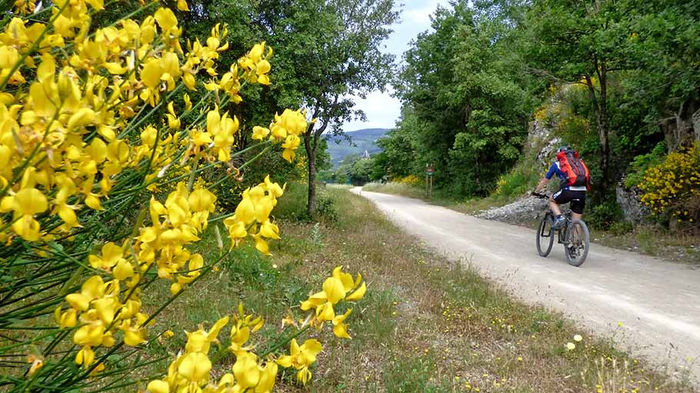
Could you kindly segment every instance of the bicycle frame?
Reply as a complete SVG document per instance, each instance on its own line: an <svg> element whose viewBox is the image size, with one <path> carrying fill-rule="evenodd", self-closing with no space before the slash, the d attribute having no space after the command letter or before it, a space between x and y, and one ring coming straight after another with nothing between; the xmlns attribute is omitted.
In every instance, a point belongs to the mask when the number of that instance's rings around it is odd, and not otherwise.
<svg viewBox="0 0 700 393"><path fill-rule="evenodd" d="M578 267L584 262L588 253L589 243L589 232L583 220L573 220L571 209L561 210L565 220L564 225L555 229L553 226L555 220L554 215L549 206L544 209L545 214L540 221L536 238L537 248L539 254L543 257L547 257L551 251L553 243L554 231L557 231L557 243L564 245L565 251L565 255L570 265ZM549 199L549 196L537 193L532 194L542 199ZM577 232L579 227L582 232ZM572 228L577 228L575 232ZM542 239L548 239L543 242Z"/></svg>

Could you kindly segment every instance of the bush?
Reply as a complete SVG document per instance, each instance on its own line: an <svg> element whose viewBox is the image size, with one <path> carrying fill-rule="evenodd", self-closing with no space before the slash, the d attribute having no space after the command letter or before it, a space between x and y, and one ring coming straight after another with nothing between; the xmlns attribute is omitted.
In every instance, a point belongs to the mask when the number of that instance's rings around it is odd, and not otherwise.
<svg viewBox="0 0 700 393"><path fill-rule="evenodd" d="M592 227L605 230L609 229L622 218L622 211L616 201L612 200L608 200L592 207L585 218L586 223Z"/></svg>
<svg viewBox="0 0 700 393"><path fill-rule="evenodd" d="M664 160L666 148L664 143L660 141L651 152L637 156L633 160L630 164L630 170L625 179L625 187L629 189L637 186L644 181L643 177L646 170L650 167L658 165Z"/></svg>
<svg viewBox="0 0 700 393"><path fill-rule="evenodd" d="M651 166L645 170L642 179L638 186L642 192L640 199L642 203L649 207L653 214L659 216L666 215L680 222L685 221L692 223L697 222L700 217L700 150L696 143L692 148L688 148L681 151L668 154L661 163Z"/></svg>
<svg viewBox="0 0 700 393"><path fill-rule="evenodd" d="M510 172L500 177L498 181L494 196L510 198L520 196L532 190L536 187L538 181L541 176L541 169L538 163L533 159L528 159L519 162Z"/></svg>
<svg viewBox="0 0 700 393"><path fill-rule="evenodd" d="M406 176L394 178L390 180L395 183L413 185L422 185L424 181L424 180L415 175L408 175Z"/></svg>
<svg viewBox="0 0 700 393"><path fill-rule="evenodd" d="M187 335L187 344L160 375L147 375L150 366L163 360L150 351L165 337L177 334L154 324L165 308L220 265L246 238L261 254L269 254L268 241L280 238L279 229L270 216L284 189L267 177L253 178L229 211L221 214L216 193L219 179L202 176L202 172L220 173L248 168L260 157L281 145L283 158L291 163L308 124L304 113L287 109L266 128L254 126L248 151L239 150L236 137L242 134L239 120L224 109L240 101L242 85L269 84L271 50L263 44L257 44L231 67L216 68L220 52L228 49L226 28L216 25L204 42L181 43L182 29L173 10L151 3L129 15L147 14L142 21L123 19L105 27L91 18L104 8L102 1L55 1L35 14L32 2L17 2L21 7L1 22L0 47L4 62L0 76L0 236L0 326L2 333L0 381L3 391L103 391L129 388L159 392L201 391L211 380L219 389L271 392L280 366L295 371L300 382L307 383L321 344L314 338L297 347L294 337L332 322L337 337L348 337L343 320L350 314L335 316L334 307L363 297L366 285L337 268L295 316L290 309L291 325L267 342L256 333L264 323L262 317L248 315L242 305L205 331L203 326ZM256 259L236 273L245 278L270 270ZM200 243L204 231L212 226L217 239L214 247ZM262 278L272 283L276 273L271 271ZM201 99L193 104L186 90ZM176 7L186 9L186 1L179 0Z"/></svg>
<svg viewBox="0 0 700 393"><path fill-rule="evenodd" d="M337 222L338 218L338 213L336 208L334 199L325 192L322 192L317 195L317 199L316 212L319 216L328 221L332 223Z"/></svg>

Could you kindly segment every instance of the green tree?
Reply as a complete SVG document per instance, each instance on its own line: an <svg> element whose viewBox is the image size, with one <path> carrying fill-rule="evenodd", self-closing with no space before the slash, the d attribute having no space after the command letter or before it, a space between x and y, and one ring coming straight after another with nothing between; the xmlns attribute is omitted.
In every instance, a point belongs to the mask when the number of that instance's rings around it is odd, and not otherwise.
<svg viewBox="0 0 700 393"><path fill-rule="evenodd" d="M269 107L279 108L301 106L309 109L309 116L317 119L305 133L303 141L308 161L308 211L313 214L316 204L316 173L318 169L318 154L322 141L321 135L325 132L342 134L342 123L356 117L362 118L364 114L356 108L351 96L363 96L371 91L383 88L389 79L393 62L393 56L380 52L380 44L390 33L389 26L398 19L393 0L303 0L299 1L281 0L243 0L233 2L229 0L215 0L213 13L218 20L229 20L231 16L245 15L248 23L231 28L232 33L243 41L264 40L276 50L271 90L276 102Z"/></svg>
<svg viewBox="0 0 700 393"><path fill-rule="evenodd" d="M628 69L632 66L627 55L627 39L632 33L624 12L617 1L605 0L586 2L571 0L535 0L529 11L527 20L530 31L530 45L527 51L532 71L554 82L583 83L588 89L590 101L594 110L600 148L599 154L602 177L598 188L602 195L606 195L612 181L612 175L610 169L610 147L609 102L610 73Z"/></svg>
<svg viewBox="0 0 700 393"><path fill-rule="evenodd" d="M537 101L532 93L538 84L523 70L517 49L522 39L517 22L521 10L515 3L499 2L495 5L480 2L474 8L462 3L455 4L452 9L437 9L431 31L421 34L405 55L406 63L396 90L403 102L402 118L397 127L383 144L386 150L380 156L381 164L399 174L405 174L397 168L409 165L412 174L421 175L426 164L432 164L436 170L436 185L448 187L457 195L485 195L491 190L500 173L516 161L527 134L529 116ZM415 152L415 159L408 164L406 152Z"/></svg>
<svg viewBox="0 0 700 393"><path fill-rule="evenodd" d="M632 32L627 38L628 51L627 56L635 62L635 69L625 74L622 83L625 89L630 108L643 108L646 112L645 122L655 129L663 131L668 151L673 151L700 138L698 131L693 129L692 115L700 109L700 42L697 37L700 36L700 7L694 2L671 0L652 0L648 1L630 0L626 5L626 13Z"/></svg>
<svg viewBox="0 0 700 393"><path fill-rule="evenodd" d="M351 169L351 183L358 185L362 185L370 181L372 177L374 162L374 158L360 158L353 163Z"/></svg>

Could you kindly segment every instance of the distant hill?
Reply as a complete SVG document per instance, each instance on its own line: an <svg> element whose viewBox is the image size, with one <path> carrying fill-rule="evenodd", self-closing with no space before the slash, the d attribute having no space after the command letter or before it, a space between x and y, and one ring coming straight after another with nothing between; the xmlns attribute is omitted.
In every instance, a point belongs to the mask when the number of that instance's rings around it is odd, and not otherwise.
<svg viewBox="0 0 700 393"><path fill-rule="evenodd" d="M344 136L332 136L326 137L328 147L328 151L331 157L333 168L338 167L345 157L352 154L362 155L366 150L370 155L378 153L382 150L377 146L376 141L387 133L390 129L383 129L373 128L371 129L363 129L345 133L350 137L350 141Z"/></svg>

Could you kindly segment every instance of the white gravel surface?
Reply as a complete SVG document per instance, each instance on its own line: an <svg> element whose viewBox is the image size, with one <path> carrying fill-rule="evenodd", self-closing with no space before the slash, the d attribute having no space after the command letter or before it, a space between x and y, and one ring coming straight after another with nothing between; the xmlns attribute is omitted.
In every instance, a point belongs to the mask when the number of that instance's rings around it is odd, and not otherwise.
<svg viewBox="0 0 700 393"><path fill-rule="evenodd" d="M562 312L582 325L582 331L588 331L602 337L613 337L618 346L637 356L645 358L663 370L679 378L689 377L697 385L700 381L700 270L631 252L593 245L584 264L578 269L567 264L562 246L556 244L548 258L538 257L535 244L535 230L477 218L417 200L398 196L363 191L357 186L351 191L370 200L398 226L449 258L471 264L483 275L499 283L516 297L528 303L538 303Z"/></svg>

